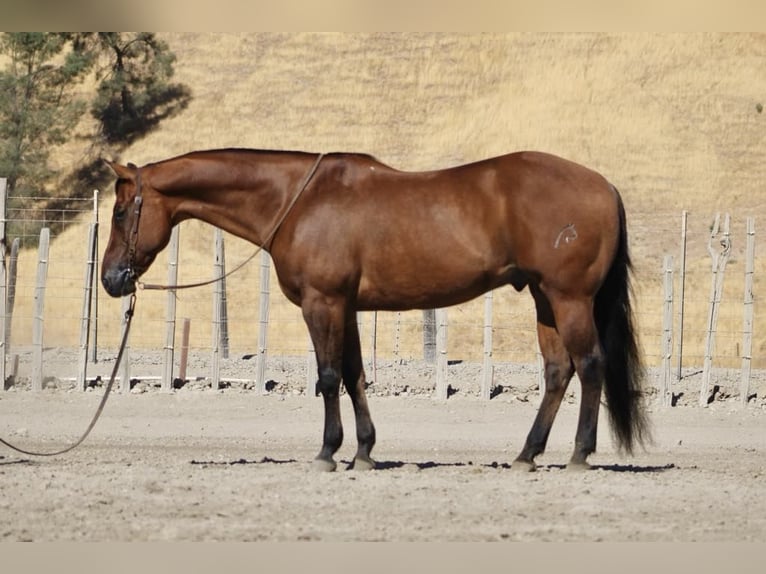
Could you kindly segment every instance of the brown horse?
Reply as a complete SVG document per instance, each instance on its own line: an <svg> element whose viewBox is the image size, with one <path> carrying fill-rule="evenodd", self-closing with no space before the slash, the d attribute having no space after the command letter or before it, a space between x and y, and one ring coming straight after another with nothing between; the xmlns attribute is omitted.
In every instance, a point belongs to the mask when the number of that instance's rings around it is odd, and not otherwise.
<svg viewBox="0 0 766 574"><path fill-rule="evenodd" d="M599 174L567 160L537 152L516 153L448 169L418 173L400 172L366 155L309 153L230 149L195 152L141 167L109 163L118 177L110 240L103 259L102 282L108 294L116 297L134 292L137 280L168 242L173 225L190 218L200 219L265 248L270 253L283 292L302 312L315 347L318 365L317 393L323 396L325 412L323 444L314 464L320 469L335 470L334 454L344 439L339 406L340 381L344 383L354 407L358 445L352 468L374 468L370 454L376 438L368 407L356 314L360 310L398 310L445 307L463 302L507 283L519 291L528 286L536 304L538 337L545 365L545 391L537 416L513 467L534 471L534 457L543 452L562 397L575 371L583 389L571 468L588 468L587 457L595 451L601 391L604 386L614 436L619 447L629 453L649 436L640 387L643 374L632 319L629 278L630 265L624 208L617 190Z"/></svg>

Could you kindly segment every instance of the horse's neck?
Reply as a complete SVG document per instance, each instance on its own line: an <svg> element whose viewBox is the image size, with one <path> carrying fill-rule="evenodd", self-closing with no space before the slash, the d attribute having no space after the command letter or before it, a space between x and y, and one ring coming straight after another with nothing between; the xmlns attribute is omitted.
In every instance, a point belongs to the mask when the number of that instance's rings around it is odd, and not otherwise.
<svg viewBox="0 0 766 574"><path fill-rule="evenodd" d="M196 181L193 186L178 185L167 194L175 199L174 219L178 222L188 219L197 219L203 221L256 244L263 245L270 235L277 219L289 200L289 194L269 180L254 180L250 182L223 177L221 179L207 182Z"/></svg>

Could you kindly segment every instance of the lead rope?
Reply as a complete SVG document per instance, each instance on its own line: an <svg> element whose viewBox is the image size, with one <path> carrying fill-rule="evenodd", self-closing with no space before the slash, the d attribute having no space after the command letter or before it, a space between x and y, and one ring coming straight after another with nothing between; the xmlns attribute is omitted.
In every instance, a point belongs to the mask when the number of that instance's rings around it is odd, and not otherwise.
<svg viewBox="0 0 766 574"><path fill-rule="evenodd" d="M125 314L126 320L125 328L120 346L112 372L104 394L95 414L82 436L73 444L63 449L52 452L38 452L22 449L12 444L0 437L0 443L20 453L33 456L54 456L66 453L79 446L88 436L100 417L113 387L127 342L136 302L136 294L132 293L129 306ZM167 290L184 289L208 285L220 281L242 268L258 254L262 251L264 245L269 245L280 227L313 177L324 155L320 153L312 167L304 178L297 192L260 247L249 257L231 271L220 277L207 281L197 283L180 285L164 285L146 284L136 281L140 289L159 290ZM132 267L138 229L138 225L142 204L140 168L137 172L134 224L131 233L129 248L130 267Z"/></svg>
<svg viewBox="0 0 766 574"><path fill-rule="evenodd" d="M233 269L222 276L210 280L180 285L148 284L140 281L135 281L138 288L142 290L171 290L186 289L200 287L212 284L222 280L238 271L255 258L264 248L264 246L270 246L277 232L310 182L318 168L324 154L320 153L312 167L307 173L287 207L273 226L270 232L263 241L261 245L247 258Z"/></svg>
<svg viewBox="0 0 766 574"><path fill-rule="evenodd" d="M54 456L63 454L68 452L79 446L88 436L100 417L102 413L115 381L117 373L127 342L130 328L135 309L136 297L135 293L131 295L130 305L125 314L126 319L126 323L122 339L113 369L108 383L103 396L94 416L82 436L73 444L63 449L51 452L39 452L22 449L12 444L0 437L0 443L20 453L33 456Z"/></svg>

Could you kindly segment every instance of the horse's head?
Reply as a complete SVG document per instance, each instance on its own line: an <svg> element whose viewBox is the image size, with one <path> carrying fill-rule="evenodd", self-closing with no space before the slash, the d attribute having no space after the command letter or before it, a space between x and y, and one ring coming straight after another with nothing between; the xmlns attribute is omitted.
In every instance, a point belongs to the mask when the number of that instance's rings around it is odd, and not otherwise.
<svg viewBox="0 0 766 574"><path fill-rule="evenodd" d="M117 176L115 187L116 195L111 224L111 230L109 240L102 263L101 281L108 294L115 298L135 292L137 279L149 268L156 256L168 243L172 229L172 223L159 193L152 188L148 173L132 164L126 166L106 161Z"/></svg>

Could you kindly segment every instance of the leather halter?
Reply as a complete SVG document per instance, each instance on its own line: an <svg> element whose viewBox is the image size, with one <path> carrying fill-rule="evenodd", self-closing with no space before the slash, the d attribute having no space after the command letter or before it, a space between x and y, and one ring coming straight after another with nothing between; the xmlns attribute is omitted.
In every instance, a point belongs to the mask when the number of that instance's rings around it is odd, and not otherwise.
<svg viewBox="0 0 766 574"><path fill-rule="evenodd" d="M135 257L137 248L138 232L139 224L143 201L142 190L142 185L141 168L136 167L136 172L135 183L136 191L134 201L134 212L133 222L128 243L128 269L131 280L135 280L139 277L135 270Z"/></svg>

